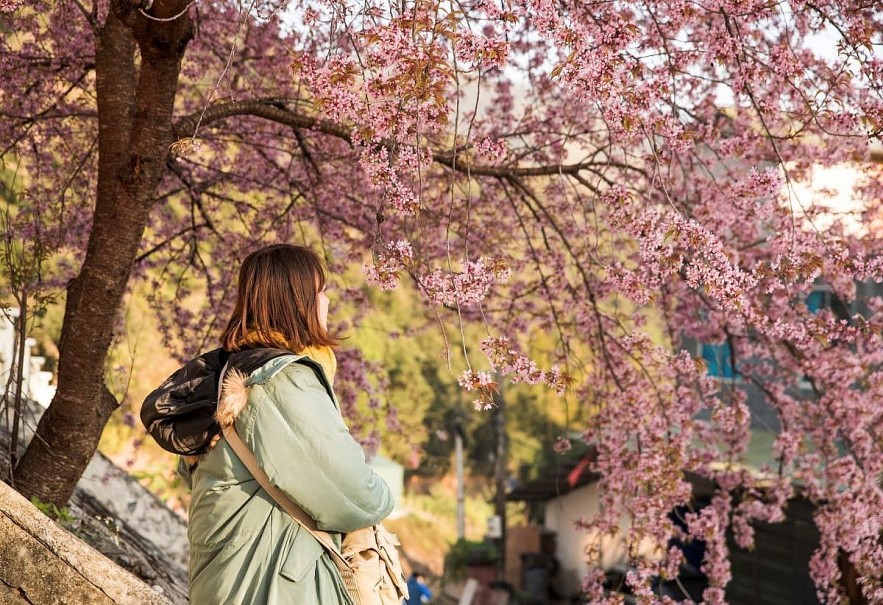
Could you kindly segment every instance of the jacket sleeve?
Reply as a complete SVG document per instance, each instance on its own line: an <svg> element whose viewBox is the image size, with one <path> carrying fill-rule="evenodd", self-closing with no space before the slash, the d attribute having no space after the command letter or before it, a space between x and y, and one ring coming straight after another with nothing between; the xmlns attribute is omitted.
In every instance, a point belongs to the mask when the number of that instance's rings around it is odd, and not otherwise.
<svg viewBox="0 0 883 605"><path fill-rule="evenodd" d="M291 364L249 396L249 413L240 415L236 420L237 429L273 483L287 494L326 531L349 532L378 523L392 512L394 500L387 484L365 461L364 452L348 431L333 401L312 370L300 364Z"/></svg>

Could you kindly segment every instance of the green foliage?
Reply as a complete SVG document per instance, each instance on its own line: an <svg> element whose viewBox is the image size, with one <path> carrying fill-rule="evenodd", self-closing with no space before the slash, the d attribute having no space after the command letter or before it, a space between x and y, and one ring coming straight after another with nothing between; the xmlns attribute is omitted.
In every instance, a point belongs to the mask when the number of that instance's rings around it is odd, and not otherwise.
<svg viewBox="0 0 883 605"><path fill-rule="evenodd" d="M55 354L54 343L60 334L61 313L53 313L64 294L46 284L57 277L57 266L65 257L57 251L57 236L49 232L48 227L52 219L39 211L35 200L28 194L26 178L16 170L10 170L0 161L0 307L24 308L24 318L28 337L37 339L37 355L47 355L47 363L43 369L49 371L54 369L52 358Z"/></svg>
<svg viewBox="0 0 883 605"><path fill-rule="evenodd" d="M493 411L475 411L472 401L473 397L457 384L457 376L465 369L464 350L476 370L485 370L487 361L479 351L479 344L487 333L478 325L458 326L456 318L442 310L436 315L419 304L419 294L406 282L402 282L397 290L389 293L366 287L362 293L370 302L371 311L361 318L349 335L346 346L359 348L367 360L377 363L384 369L386 403L397 408L401 430L389 431L381 424L381 438L385 454L407 466L412 450L420 451L420 463L415 473L424 477L441 477L451 472L457 427L463 427L467 473L471 476L492 476L496 454L496 437ZM573 410L581 409L541 387L506 384L502 387L507 420L509 468L513 475L519 469L529 469L528 474L535 474L534 462L540 450L550 450L553 443L579 420ZM559 362L561 346L553 330L532 335L526 342L516 344L548 367ZM353 315L344 300L334 308L335 315L345 321ZM361 279L361 275L349 274L344 278L351 282Z"/></svg>
<svg viewBox="0 0 883 605"><path fill-rule="evenodd" d="M182 501L190 501L187 496L189 489L181 477L176 473L171 472L166 468L160 468L156 470L139 470L131 472L131 476L162 500L166 501L171 498L175 498Z"/></svg>
<svg viewBox="0 0 883 605"><path fill-rule="evenodd" d="M475 566L494 565L499 559L499 551L494 545L486 541L472 541L464 539L460 539L450 547L445 560L445 576L452 581L457 581L464 578L467 566Z"/></svg>
<svg viewBox="0 0 883 605"><path fill-rule="evenodd" d="M439 484L435 484L430 489L428 494L410 494L406 496L406 507L439 518L449 519L451 523L451 538L454 537L454 523L456 512L456 499L452 484L449 489ZM490 501L490 493L486 490L480 490L479 492L469 491L465 496L465 511L467 528L471 527L476 528L476 535L482 535L487 518L493 514L493 507Z"/></svg>
<svg viewBox="0 0 883 605"><path fill-rule="evenodd" d="M70 524L76 521L76 517L71 513L68 507L58 507L54 503L48 502L43 502L36 496L32 496L30 501L34 506L44 514L62 524Z"/></svg>

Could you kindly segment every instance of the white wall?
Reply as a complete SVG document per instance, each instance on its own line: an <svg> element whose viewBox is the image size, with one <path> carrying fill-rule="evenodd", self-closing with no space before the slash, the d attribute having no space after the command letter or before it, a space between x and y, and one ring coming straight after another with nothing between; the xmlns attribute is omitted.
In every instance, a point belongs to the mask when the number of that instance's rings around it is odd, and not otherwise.
<svg viewBox="0 0 883 605"><path fill-rule="evenodd" d="M24 392L25 396L40 403L44 408L48 407L55 392L55 386L49 384L52 378L52 373L41 371L46 358L31 355L31 348L36 345L36 340L27 338L23 366ZM17 360L15 348L16 336L16 325L20 310L14 309L0 309L0 393L11 383L10 379L14 371Z"/></svg>
<svg viewBox="0 0 883 605"><path fill-rule="evenodd" d="M599 539L598 535L576 526L578 519L589 519L599 511L598 483L592 483L546 502L544 526L556 532L556 555L560 564L558 583L560 589L569 594L580 591L583 578L588 568L588 556L587 551L590 544L596 544ZM626 552L623 540L619 537L602 536L600 540L601 559L600 564L603 569L609 569L624 562ZM641 545L639 553L644 556L652 556L654 549L652 544L648 543ZM628 529L628 522L623 518L619 526L624 530Z"/></svg>
<svg viewBox="0 0 883 605"><path fill-rule="evenodd" d="M15 322L19 314L18 309L4 309L0 308L0 383L4 388L8 381L14 361Z"/></svg>
<svg viewBox="0 0 883 605"><path fill-rule="evenodd" d="M396 508L393 516L402 512L400 508L403 494L404 478L404 467L390 459L378 454L370 460L369 464L386 482L390 488L396 504Z"/></svg>
<svg viewBox="0 0 883 605"><path fill-rule="evenodd" d="M866 177L865 172L871 164L842 163L829 166L813 165L805 178L783 185L782 193L783 203L788 204L798 218L803 220L806 229L824 231L830 228L836 219L841 221L847 234L860 236L869 234L869 229L879 229L880 225L875 226L865 221L863 214L869 207L868 200L862 199L859 189ZM822 212L810 220L805 214L812 209ZM875 173L879 167L874 167Z"/></svg>
<svg viewBox="0 0 883 605"><path fill-rule="evenodd" d="M544 526L556 532L556 553L560 566L558 581L559 589L568 594L576 592L580 589L581 580L587 570L587 549L593 536L586 531L575 527L575 523L581 518L589 518L598 511L598 491L597 484L590 484L551 500L546 504ZM609 563L606 556L602 564Z"/></svg>

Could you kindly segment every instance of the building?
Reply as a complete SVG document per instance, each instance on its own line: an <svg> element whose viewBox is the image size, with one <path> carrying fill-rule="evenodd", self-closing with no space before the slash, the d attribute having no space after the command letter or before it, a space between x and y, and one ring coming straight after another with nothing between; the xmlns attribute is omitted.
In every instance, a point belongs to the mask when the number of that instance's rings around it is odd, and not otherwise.
<svg viewBox="0 0 883 605"><path fill-rule="evenodd" d="M799 495L789 503L785 521L775 524L755 523L755 548L750 551L739 548L731 537L729 541L733 578L727 588L727 603L734 605L813 605L818 603L814 585L809 575L809 561L820 540L812 519L813 505ZM593 453L590 449L581 455L562 458L557 468L515 488L506 496L509 501L525 502L540 525L537 530L554 534L554 555L556 562L548 578L549 589L546 603L552 603L554 597L563 597L563 602L580 592L581 582L588 569L586 547L596 537L574 526L579 518L587 518L598 512L599 493L597 475L587 469ZM705 544L680 545L685 552L687 563L682 566L678 582L661 583L658 590L679 601L700 599L707 582L699 568ZM602 556L600 564L614 585L627 573L625 550L621 539L607 537L601 543ZM709 502L715 487L705 479L687 473L693 488L693 509L700 509ZM648 543L642 554L650 555L654 545ZM527 560L532 553L523 553L522 559ZM623 518L623 529L628 526Z"/></svg>
<svg viewBox="0 0 883 605"><path fill-rule="evenodd" d="M401 509L402 499L404 488L404 467L394 461L379 454L376 454L370 459L369 464L379 476L383 478L390 488L395 501L395 508L392 515L400 514Z"/></svg>
<svg viewBox="0 0 883 605"><path fill-rule="evenodd" d="M37 344L34 339L27 338L25 342L23 362L23 396L37 402L44 408L48 407L55 393L55 386L50 384L54 374L42 370L47 360L43 357L33 355L32 350ZM17 328L20 314L17 308L0 309L0 384L5 392L10 389L7 395L14 395L14 388L18 350L17 343Z"/></svg>

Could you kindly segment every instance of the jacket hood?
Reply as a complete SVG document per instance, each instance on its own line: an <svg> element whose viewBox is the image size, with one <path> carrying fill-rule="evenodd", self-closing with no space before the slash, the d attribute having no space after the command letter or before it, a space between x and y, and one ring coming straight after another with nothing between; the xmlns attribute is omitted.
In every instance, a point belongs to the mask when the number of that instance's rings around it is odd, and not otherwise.
<svg viewBox="0 0 883 605"><path fill-rule="evenodd" d="M230 373L248 376L275 358L293 355L290 351L260 347L230 354L222 349L215 349L197 357L175 372L145 399L140 414L142 422L149 433L163 449L179 455L200 455L209 449L214 438L221 432L215 416L218 405L218 390L220 373L229 360Z"/></svg>
<svg viewBox="0 0 883 605"><path fill-rule="evenodd" d="M233 425L236 418L245 406L247 402L248 394L247 375L237 369L233 369L225 375L223 383L223 392L216 411L215 418L220 427L226 428Z"/></svg>
<svg viewBox="0 0 883 605"><path fill-rule="evenodd" d="M339 412L339 405L334 395L329 381L321 363L305 355L284 353L270 359L249 373L248 367L234 365L233 360L223 380L223 391L215 413L215 418L220 427L231 426L247 404L249 389L252 384L264 383L274 376L291 363L297 362L309 367L313 370L334 403L335 407Z"/></svg>

